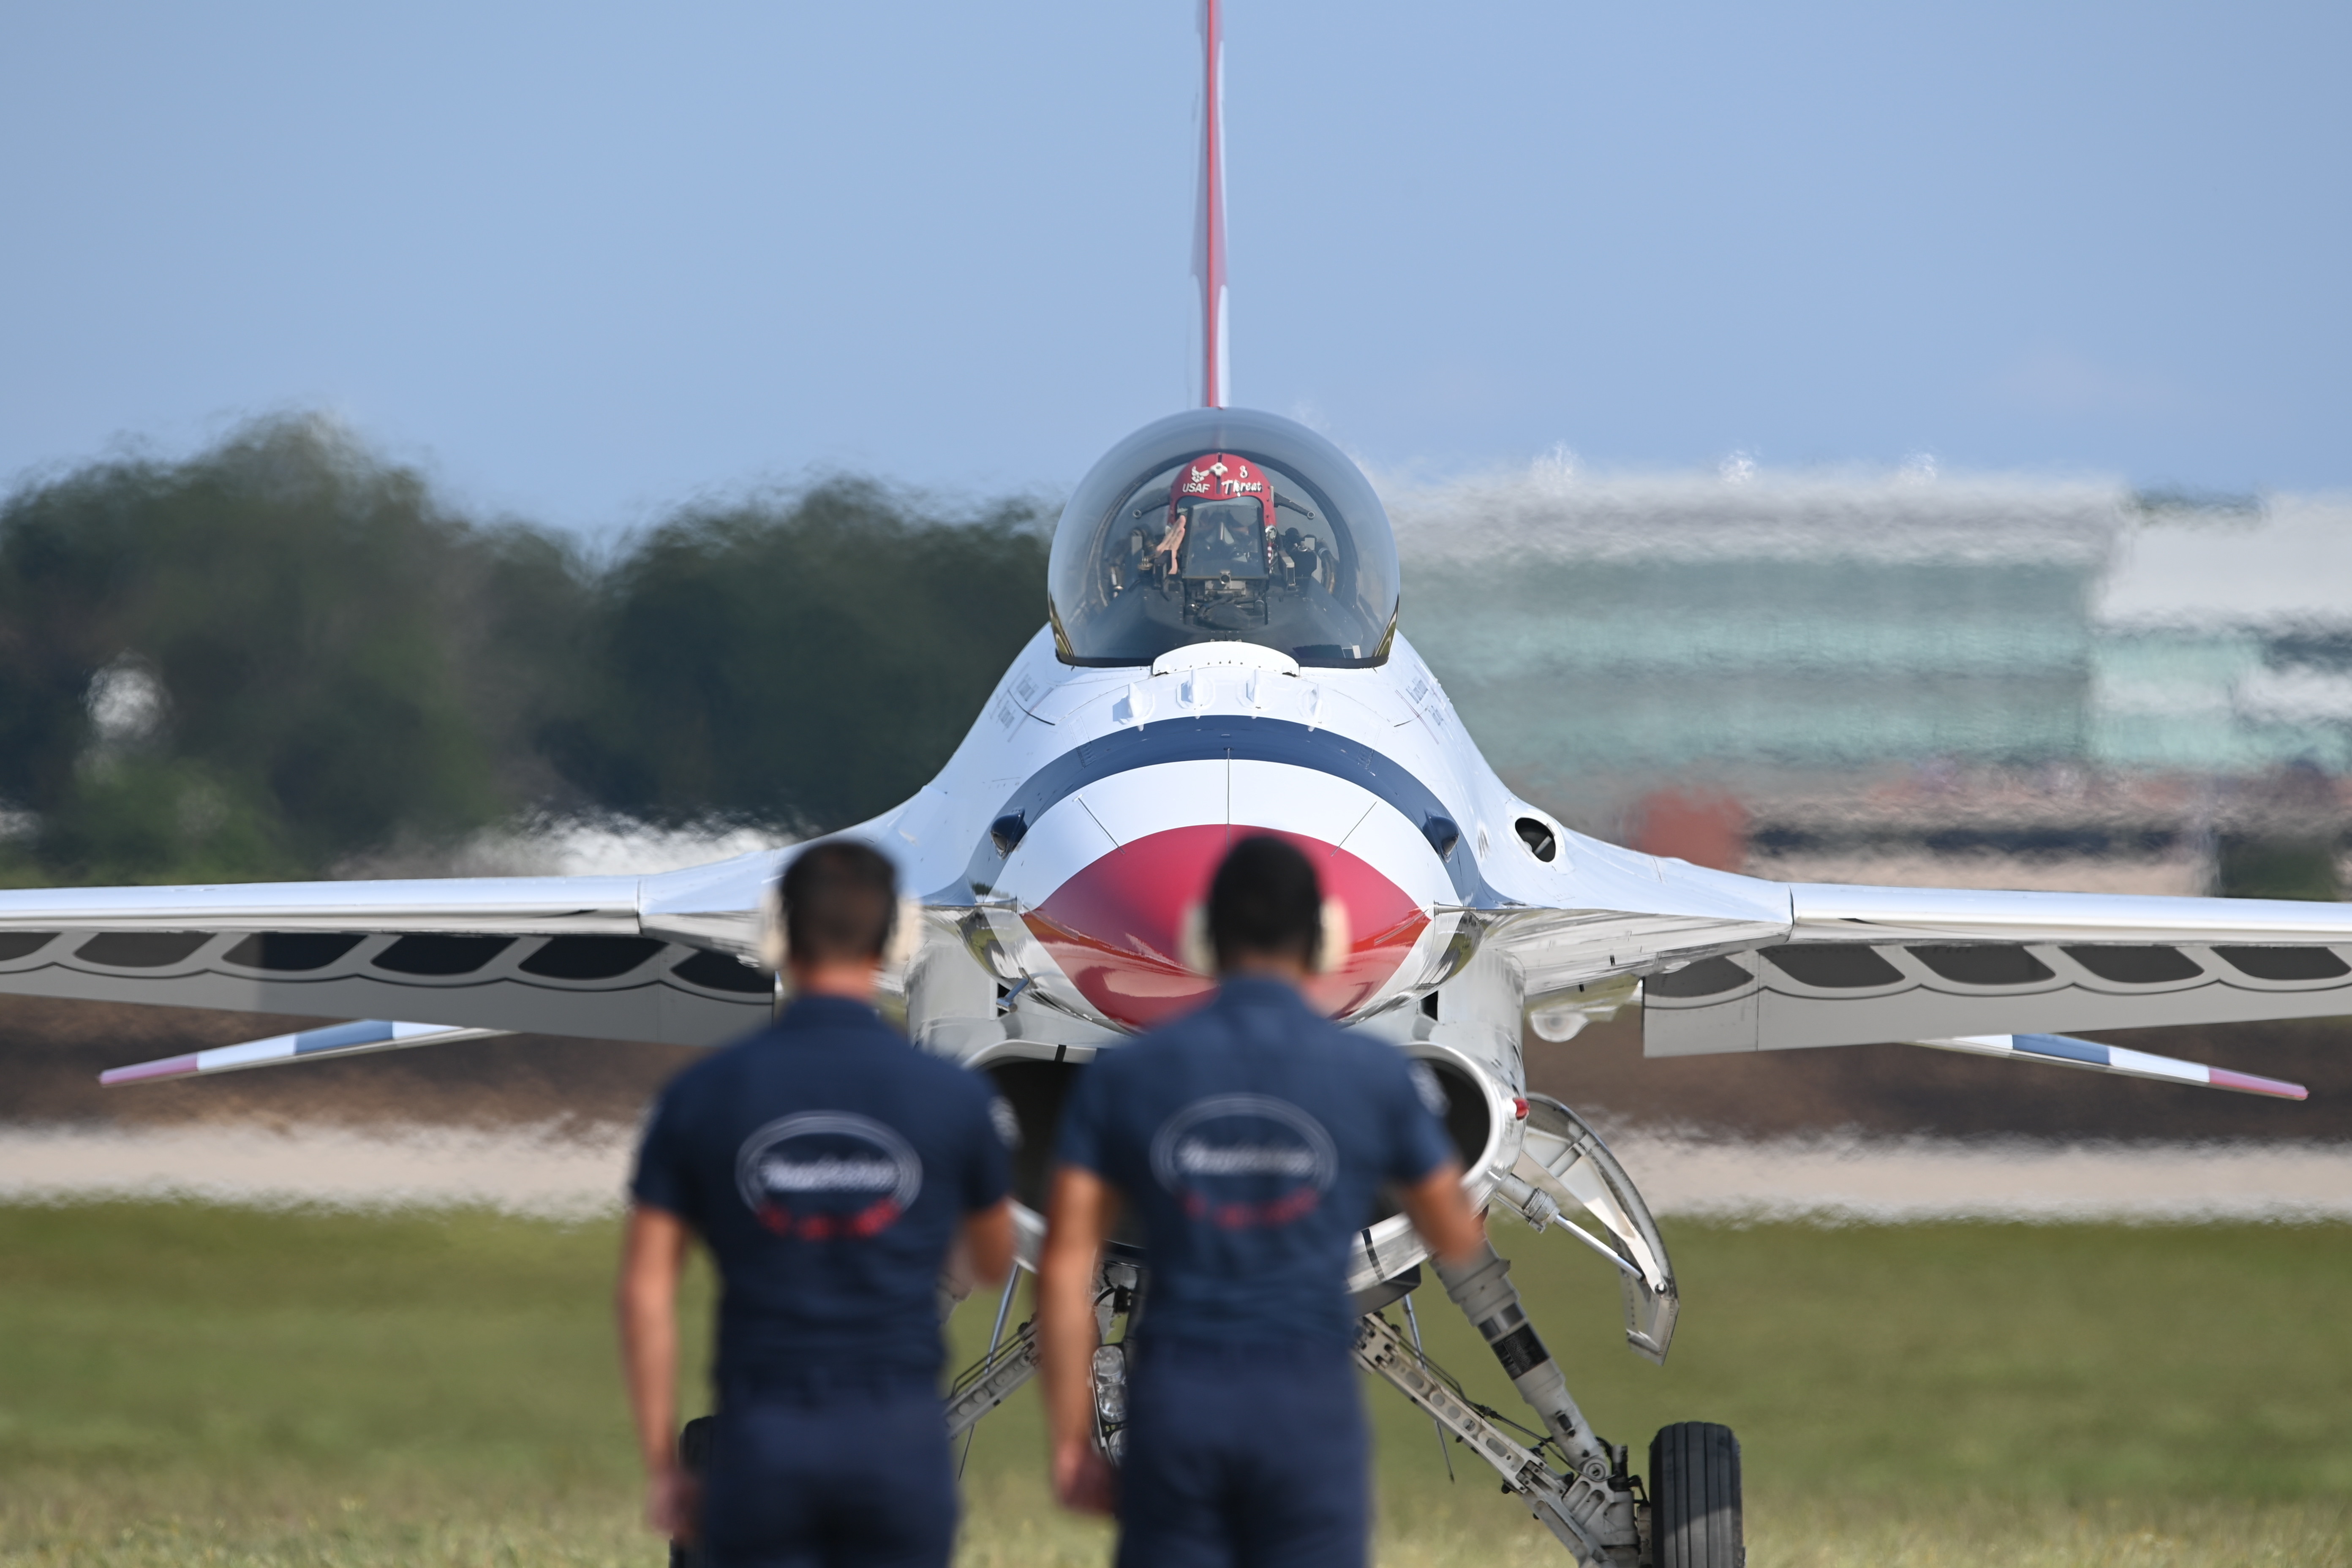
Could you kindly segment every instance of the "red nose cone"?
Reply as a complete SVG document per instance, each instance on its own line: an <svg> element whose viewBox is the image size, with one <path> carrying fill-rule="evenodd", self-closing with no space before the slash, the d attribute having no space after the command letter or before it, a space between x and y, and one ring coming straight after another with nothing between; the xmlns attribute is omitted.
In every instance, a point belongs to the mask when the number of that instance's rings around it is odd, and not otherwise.
<svg viewBox="0 0 2352 1568"><path fill-rule="evenodd" d="M1298 835L1217 825L1182 827L1150 835L1093 862L1068 879L1026 918L1030 929L1081 991L1106 1016L1129 1026L1149 1027L1192 1009L1213 992L1214 981L1186 969L1181 961L1181 934L1186 910L1204 901L1215 868L1236 837L1264 832L1294 844L1314 862L1325 896L1344 901L1354 938L1347 960L1309 984L1309 999L1328 1016L1345 1017L1391 977L1427 924L1427 916L1400 888L1358 856L1321 841Z"/></svg>

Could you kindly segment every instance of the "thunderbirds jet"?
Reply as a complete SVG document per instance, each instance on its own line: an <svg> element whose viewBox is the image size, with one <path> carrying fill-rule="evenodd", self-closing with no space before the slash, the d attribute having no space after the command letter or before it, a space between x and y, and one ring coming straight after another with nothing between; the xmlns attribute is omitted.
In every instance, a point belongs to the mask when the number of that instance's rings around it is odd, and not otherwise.
<svg viewBox="0 0 2352 1568"><path fill-rule="evenodd" d="M1476 1201L1588 1247L1621 1278L1632 1348L1662 1362L1679 1309L1671 1260L1633 1182L1576 1112L1526 1088L1523 1029L1555 1040L1638 999L1648 1055L1747 1052L1890 1041L2300 1100L2297 1086L2080 1040L2057 1031L2352 1013L2352 905L1776 883L1651 857L1574 833L1497 778L1399 626L1400 565L1380 495L1339 448L1294 422L1226 405L1217 4L1210 0L1200 235L1204 405L1153 423L1113 447L1074 489L1051 545L1047 616L939 776L899 807L845 833L887 853L915 899L885 982L916 1043L992 1077L1020 1120L1017 1184L1024 1260L1034 1260L1055 1115L1086 1062L1209 995L1186 929L1217 858L1239 835L1277 834L1311 856L1350 933L1314 994L1328 1013L1428 1065ZM712 1046L761 1026L778 1001L771 889L790 847L667 874L33 890L0 893L0 992L363 1020L113 1070L110 1083L164 1079L526 1031ZM1401 1214L1364 1227L1351 1280L1364 1311L1358 1356L1487 1465L1580 1562L1732 1564L1739 1552L1738 1447L1725 1427L1685 1422L1659 1432L1644 1478L1585 1421L1496 1257L1443 1279L1534 1410L1533 1428L1476 1405L1420 1353L1412 1299L1426 1254ZM1034 1341L998 1314L998 1345L950 1394L950 1425L966 1429L1032 1373ZM1105 1266L1099 1312L1107 1331L1133 1303L1148 1258L1121 1247ZM1115 1342L1097 1365L1102 1438L1117 1452L1123 1364Z"/></svg>

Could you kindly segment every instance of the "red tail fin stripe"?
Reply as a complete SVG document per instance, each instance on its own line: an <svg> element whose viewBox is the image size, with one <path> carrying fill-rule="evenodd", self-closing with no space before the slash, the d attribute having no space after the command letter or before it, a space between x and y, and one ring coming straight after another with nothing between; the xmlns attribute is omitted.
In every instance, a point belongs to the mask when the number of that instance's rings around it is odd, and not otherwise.
<svg viewBox="0 0 2352 1568"><path fill-rule="evenodd" d="M1202 0L1201 24L1203 44L1202 148L1196 267L1202 289L1202 405L1221 408L1228 403L1227 365L1225 232L1222 121L1222 26L1220 0Z"/></svg>

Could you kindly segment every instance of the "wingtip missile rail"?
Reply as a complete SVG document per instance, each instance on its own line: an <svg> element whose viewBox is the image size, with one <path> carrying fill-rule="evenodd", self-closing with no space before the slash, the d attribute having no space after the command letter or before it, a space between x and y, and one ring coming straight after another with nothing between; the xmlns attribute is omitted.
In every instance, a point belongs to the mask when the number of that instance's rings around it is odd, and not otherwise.
<svg viewBox="0 0 2352 1568"><path fill-rule="evenodd" d="M2042 1034L2010 1034L1915 1040L1909 1043L1937 1049L2038 1062L2161 1081L2298 1100L2307 1100L2308 1090L2304 1085L2063 1036Z"/></svg>
<svg viewBox="0 0 2352 1568"><path fill-rule="evenodd" d="M364 1020L296 1032L107 1069L100 1075L100 1083L110 1087L211 1074L503 1036L515 1031L377 1020Z"/></svg>

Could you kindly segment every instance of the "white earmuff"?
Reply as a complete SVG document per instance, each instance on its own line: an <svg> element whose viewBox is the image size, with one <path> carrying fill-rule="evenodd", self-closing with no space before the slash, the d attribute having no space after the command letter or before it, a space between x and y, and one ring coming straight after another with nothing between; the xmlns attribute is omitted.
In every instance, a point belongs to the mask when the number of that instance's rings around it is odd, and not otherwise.
<svg viewBox="0 0 2352 1568"><path fill-rule="evenodd" d="M781 901L781 888L779 884L771 886L761 903L758 951L762 966L780 974L785 970L788 961L788 944Z"/></svg>
<svg viewBox="0 0 2352 1568"><path fill-rule="evenodd" d="M1312 972L1318 974L1330 973L1345 963L1350 952L1352 942L1351 925L1345 902L1337 898L1323 900L1320 913L1320 935L1316 948Z"/></svg>
<svg viewBox="0 0 2352 1568"><path fill-rule="evenodd" d="M923 935L923 906L919 899L903 896L898 902L895 921L890 937L886 944L882 961L885 973L893 975L903 974L919 952Z"/></svg>
<svg viewBox="0 0 2352 1568"><path fill-rule="evenodd" d="M1181 919L1179 936L1179 962L1189 970L1201 975L1214 975L1218 969L1213 944L1210 939L1207 911L1204 903L1196 903L1187 907Z"/></svg>

